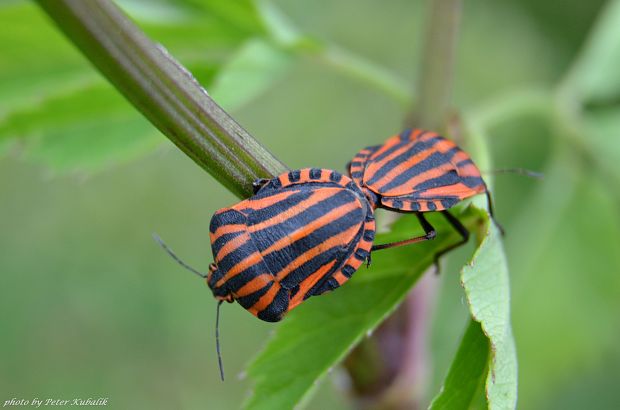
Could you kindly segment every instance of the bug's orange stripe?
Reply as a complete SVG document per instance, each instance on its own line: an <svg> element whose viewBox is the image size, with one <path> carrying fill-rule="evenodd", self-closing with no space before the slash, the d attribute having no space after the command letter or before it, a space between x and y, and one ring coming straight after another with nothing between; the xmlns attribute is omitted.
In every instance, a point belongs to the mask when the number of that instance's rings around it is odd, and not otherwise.
<svg viewBox="0 0 620 410"><path fill-rule="evenodd" d="M434 188L424 191L422 198L433 198L449 196L457 196L462 199L481 193L485 192L485 188L483 184L481 184L475 188L471 188L461 183L457 184Z"/></svg>
<svg viewBox="0 0 620 410"><path fill-rule="evenodd" d="M410 147L409 143L404 145L393 152L381 160L372 162L367 172L372 173L368 175L365 175L364 180L367 181L373 178L374 174L391 160L407 151Z"/></svg>
<svg viewBox="0 0 620 410"><path fill-rule="evenodd" d="M361 249L370 252L372 247L372 242L368 241L360 241L359 246L358 244L358 249Z"/></svg>
<svg viewBox="0 0 620 410"><path fill-rule="evenodd" d="M480 176L480 175L479 171L475 165L471 164L467 164L458 167L458 172L459 176L463 177L470 176Z"/></svg>
<svg viewBox="0 0 620 410"><path fill-rule="evenodd" d="M256 251L246 257L233 266L216 284L216 288L222 286L225 282L229 280L243 271L248 267L257 263L262 259L260 252Z"/></svg>
<svg viewBox="0 0 620 410"><path fill-rule="evenodd" d="M430 139L434 138L438 136L436 133L428 131L424 131L417 129L414 137L414 133L412 133L409 139L412 141L416 140L419 141L426 141Z"/></svg>
<svg viewBox="0 0 620 410"><path fill-rule="evenodd" d="M229 254L244 245L249 239L249 235L244 235L237 237L230 240L223 246L222 246L215 256L215 260L220 261Z"/></svg>
<svg viewBox="0 0 620 410"><path fill-rule="evenodd" d="M396 177L425 159L431 155L435 152L431 149L427 149L411 157L393 169L380 179L372 184L373 186L380 187L385 185L391 181Z"/></svg>
<svg viewBox="0 0 620 410"><path fill-rule="evenodd" d="M262 252L264 256L277 251L311 234L318 229L341 217L356 208L361 208L358 201L352 202L347 203L333 209L329 212L318 218L306 225L301 227L284 237L274 243Z"/></svg>
<svg viewBox="0 0 620 410"><path fill-rule="evenodd" d="M268 307L275 297L281 288L280 284L276 282L255 304L248 309L252 314L256 316L260 312Z"/></svg>
<svg viewBox="0 0 620 410"><path fill-rule="evenodd" d="M469 155L462 151L459 151L455 153L451 159L451 162L455 163L455 164L461 161L470 159Z"/></svg>
<svg viewBox="0 0 620 410"><path fill-rule="evenodd" d="M304 297L310 289L330 271L336 262L335 260L323 266L318 270L310 276L302 281L299 285L300 289L290 301L289 304L289 310L292 309L304 301Z"/></svg>
<svg viewBox="0 0 620 410"><path fill-rule="evenodd" d="M325 200L337 194L342 189L336 188L323 188L312 192L308 198L300 202L293 207L286 209L270 218L252 226L251 229L254 232L264 229L283 222L299 214L315 203Z"/></svg>
<svg viewBox="0 0 620 410"><path fill-rule="evenodd" d="M246 225L244 224L228 224L230 225L225 225L218 227L214 233L210 235L212 235L212 241L213 241L223 235L226 234L244 231L246 229Z"/></svg>
<svg viewBox="0 0 620 410"><path fill-rule="evenodd" d="M291 182L289 178L289 177L288 173L285 173L279 177L279 179L282 185L289 185Z"/></svg>
<svg viewBox="0 0 620 410"><path fill-rule="evenodd" d="M402 184L396 187L385 192L383 194L392 196L397 195L403 195L414 192L413 187L430 179L432 179L440 176L444 173L454 169L451 163L447 162L441 164L436 167L416 175L411 178ZM381 185L375 188L380 189Z"/></svg>
<svg viewBox="0 0 620 410"><path fill-rule="evenodd" d="M402 143L398 135L397 135L390 138L376 151L372 154L372 158L376 158L393 147L395 145Z"/></svg>
<svg viewBox="0 0 620 410"><path fill-rule="evenodd" d="M300 255L281 270L275 274L277 281L281 281L291 272L299 267L306 262L312 259L321 253L339 244L343 244L348 243L359 229L359 225L355 225L337 235L335 235L326 240L322 243L308 250Z"/></svg>
<svg viewBox="0 0 620 410"><path fill-rule="evenodd" d="M273 280L273 276L269 273L265 273L255 277L248 282L235 292L235 298L243 297L251 294L260 290L267 285Z"/></svg>
<svg viewBox="0 0 620 410"><path fill-rule="evenodd" d="M233 208L240 211L243 210L260 210L275 204L284 200L290 196L298 192L299 191L293 190L288 190L257 200L249 200L243 201L234 206Z"/></svg>
<svg viewBox="0 0 620 410"><path fill-rule="evenodd" d="M338 282L339 285L341 285L347 281L349 279L340 271L337 272L337 273L333 275L334 279Z"/></svg>
<svg viewBox="0 0 620 410"><path fill-rule="evenodd" d="M352 172L361 171L363 169L363 165L360 161L360 165L353 165L350 167L350 171Z"/></svg>

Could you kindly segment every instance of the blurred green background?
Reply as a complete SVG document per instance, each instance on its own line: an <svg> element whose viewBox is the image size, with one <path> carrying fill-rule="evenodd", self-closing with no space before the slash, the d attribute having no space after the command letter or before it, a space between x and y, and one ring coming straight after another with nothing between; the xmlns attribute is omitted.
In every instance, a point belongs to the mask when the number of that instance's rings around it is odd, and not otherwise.
<svg viewBox="0 0 620 410"><path fill-rule="evenodd" d="M0 399L108 397L111 408L238 408L250 386L241 376L245 365L265 342L274 326L257 320L235 304L223 307L221 329L224 362L229 378L224 384L218 380L213 332L216 306L206 286L173 263L150 238L157 231L188 263L205 270L211 259L207 228L213 212L238 200L160 135L114 92L33 3L3 0L0 9L0 211ZM512 317L519 361L519 409L620 409L620 180L620 92L590 99L581 124L586 136L554 117L553 92L575 60L605 2L599 1L465 1L455 80L454 105L475 117L506 111L487 133L495 168L526 167L546 173L543 181L508 175L494 178L497 216L507 231L505 241L512 279ZM248 2L188 1L124 1L119 4L153 37L189 68L244 127L290 167L316 166L341 170L359 148L378 143L400 130L407 107L383 90L311 54L293 55L279 49L262 50L265 33ZM418 68L425 12L424 2L352 0L328 1L279 0L274 3L297 30L383 68L394 78L401 78L405 96ZM431 338L433 369L430 397L436 392L457 347L467 313L456 272L469 250L460 250L442 276ZM307 407L348 408L347 400L339 391L344 376L335 371Z"/></svg>

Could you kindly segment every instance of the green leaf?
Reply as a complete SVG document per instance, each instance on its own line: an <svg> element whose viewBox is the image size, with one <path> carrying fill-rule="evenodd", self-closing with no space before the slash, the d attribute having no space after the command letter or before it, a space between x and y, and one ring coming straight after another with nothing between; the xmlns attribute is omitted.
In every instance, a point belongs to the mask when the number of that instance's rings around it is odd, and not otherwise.
<svg viewBox="0 0 620 410"><path fill-rule="evenodd" d="M497 227L487 216L482 240L471 262L463 268L461 278L473 320L463 338L456 356L440 392L432 402L431 408L435 409L450 408L448 409L470 408L475 401L479 379L485 379L488 409L512 409L516 408L517 390L517 365L515 347L510 322L510 295L507 263L501 240L501 235ZM483 215L487 215L486 211L478 210Z"/></svg>
<svg viewBox="0 0 620 410"><path fill-rule="evenodd" d="M473 319L480 322L483 331L488 338L490 343L491 351L488 376L486 382L486 392L490 409L515 409L517 396L517 367L515 347L510 322L510 294L507 262L501 240L501 235L497 227L493 222L489 221L481 243L474 256L471 263L463 268L461 278Z"/></svg>
<svg viewBox="0 0 620 410"><path fill-rule="evenodd" d="M264 40L257 38L253 38L246 42L229 61L222 68L209 89L209 93L219 105L228 110L235 110L259 95L286 73L291 66L292 56L288 53Z"/></svg>
<svg viewBox="0 0 620 410"><path fill-rule="evenodd" d="M71 46L30 2L15 2L0 9L0 19L2 26L0 33L0 44L2 44L2 52L0 56L0 76L2 83L0 90L0 120L14 109L19 109L39 101L47 96L75 89L91 83L96 79L97 75Z"/></svg>
<svg viewBox="0 0 620 410"><path fill-rule="evenodd" d="M112 162L121 162L150 150L164 141L154 127L136 111L110 86L101 85L69 93L63 96L49 99L28 109L17 111L7 117L0 125L0 142L11 140L23 146L26 156L48 164L61 171L70 171L81 170L96 171Z"/></svg>
<svg viewBox="0 0 620 410"><path fill-rule="evenodd" d="M346 285L327 295L311 298L289 315L277 329L273 338L248 368L248 374L255 383L251 397L244 406L248 409L292 408L307 400L321 378L332 368L339 363L352 348L375 328L397 307L420 276L432 264L434 252L459 239L458 234L439 221L433 223L438 229L439 233L436 239L430 243L391 249L373 254L373 265L371 269L361 268ZM420 230L416 218L404 217L397 222L390 234L378 235L375 243L382 243L413 236ZM468 227L473 225L474 215L467 211L461 219Z"/></svg>
<svg viewBox="0 0 620 410"><path fill-rule="evenodd" d="M430 408L431 410L450 409L448 410L469 409L476 396L477 392L485 382L488 369L487 364L489 356L489 342L479 323L471 319L463 337L455 358L451 366L441 391L432 402Z"/></svg>
<svg viewBox="0 0 620 410"><path fill-rule="evenodd" d="M60 171L86 170L97 171L113 163L123 162L148 152L166 140L113 89L105 85L100 75L58 31L32 3L19 1L0 8L0 20L4 22L0 35L3 51L0 61L0 77L4 80L0 89L0 154L18 145L26 157L46 164ZM262 24L252 1L247 0L230 5L212 1L183 3L162 3L146 10L140 2L124 2L125 6L138 18L143 20L146 31L177 55L190 62L200 80L207 84L212 81L227 59L248 37L263 33ZM244 96L244 92L236 88L237 97Z"/></svg>

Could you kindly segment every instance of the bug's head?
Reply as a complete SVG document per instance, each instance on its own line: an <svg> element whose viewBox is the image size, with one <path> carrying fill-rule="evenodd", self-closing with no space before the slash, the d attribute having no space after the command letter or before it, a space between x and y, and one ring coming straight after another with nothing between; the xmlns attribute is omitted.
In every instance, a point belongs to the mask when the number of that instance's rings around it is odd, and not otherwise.
<svg viewBox="0 0 620 410"><path fill-rule="evenodd" d="M209 265L209 272L206 279L207 284L211 290L216 300L221 301L226 301L230 303L234 302L234 297L231 292L228 288L225 281L223 281L223 275L214 262Z"/></svg>

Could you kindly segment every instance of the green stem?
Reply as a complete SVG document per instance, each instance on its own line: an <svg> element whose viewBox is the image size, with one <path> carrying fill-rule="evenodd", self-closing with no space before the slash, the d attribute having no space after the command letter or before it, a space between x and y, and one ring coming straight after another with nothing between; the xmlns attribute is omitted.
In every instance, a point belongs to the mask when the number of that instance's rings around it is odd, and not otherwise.
<svg viewBox="0 0 620 410"><path fill-rule="evenodd" d="M412 125L421 128L440 130L445 126L451 103L453 73L455 60L455 52L461 12L461 0L436 0L429 3L431 8L421 60L421 69L417 80L416 89L418 94L416 99L417 103L412 118Z"/></svg>
<svg viewBox="0 0 620 410"><path fill-rule="evenodd" d="M188 71L168 54L164 48L151 41L118 7L108 0L37 0L38 4L92 63L133 105L166 136L185 153L237 196L246 197L252 194L252 181L258 178L272 177L287 168L271 154L214 102Z"/></svg>

